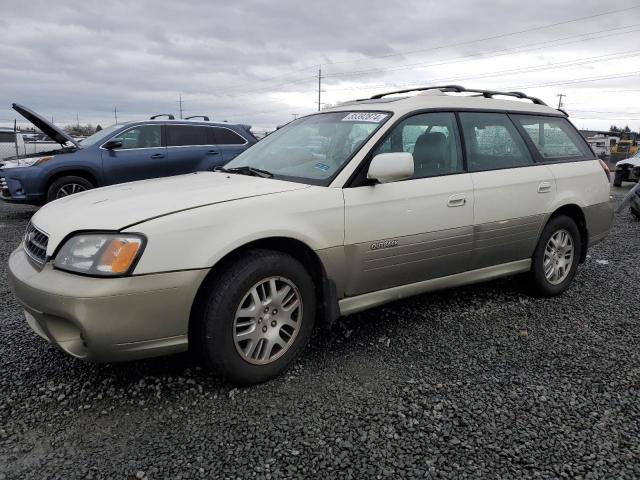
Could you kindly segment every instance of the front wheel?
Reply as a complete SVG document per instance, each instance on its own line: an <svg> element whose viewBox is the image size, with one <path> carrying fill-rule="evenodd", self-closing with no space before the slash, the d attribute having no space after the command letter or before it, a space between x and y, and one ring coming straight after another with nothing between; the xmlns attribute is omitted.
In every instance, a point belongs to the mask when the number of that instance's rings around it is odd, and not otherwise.
<svg viewBox="0 0 640 480"><path fill-rule="evenodd" d="M201 307L197 313L190 337L190 341L206 363L228 380L239 385L250 385L266 381L284 372L295 358L300 354L308 342L314 325L316 308L315 290L313 280L303 265L293 257L276 251L254 250L246 253L241 259L221 273L219 277L206 287L210 290L203 295Z"/></svg>
<svg viewBox="0 0 640 480"><path fill-rule="evenodd" d="M530 274L530 282L535 292L543 296L557 296L566 290L576 274L582 247L580 233L574 220L564 215L558 215L550 220L544 229L532 257L532 268Z"/></svg>
<svg viewBox="0 0 640 480"><path fill-rule="evenodd" d="M52 182L47 191L47 203L73 194L78 193L95 188L95 186L88 180L82 177L76 176L66 176L59 178Z"/></svg>

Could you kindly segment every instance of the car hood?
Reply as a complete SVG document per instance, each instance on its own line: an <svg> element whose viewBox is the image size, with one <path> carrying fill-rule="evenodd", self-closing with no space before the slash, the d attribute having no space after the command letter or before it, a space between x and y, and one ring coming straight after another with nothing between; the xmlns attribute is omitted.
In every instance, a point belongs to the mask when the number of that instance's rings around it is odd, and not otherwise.
<svg viewBox="0 0 640 480"><path fill-rule="evenodd" d="M14 103L11 107L40 130L50 138L62 145L70 142L80 149L78 142L65 132L35 112L24 106Z"/></svg>
<svg viewBox="0 0 640 480"><path fill-rule="evenodd" d="M49 235L49 247L46 254L50 255L62 239L74 231L89 230L116 231L150 219L186 210L208 205L246 198L308 188L308 185L272 179L214 172L200 172L191 174L122 184L91 190L60 199L44 206L33 216L32 221L35 226Z"/></svg>
<svg viewBox="0 0 640 480"><path fill-rule="evenodd" d="M640 157L636 156L621 160L616 163L616 167L624 164L631 165L636 167L640 166Z"/></svg>

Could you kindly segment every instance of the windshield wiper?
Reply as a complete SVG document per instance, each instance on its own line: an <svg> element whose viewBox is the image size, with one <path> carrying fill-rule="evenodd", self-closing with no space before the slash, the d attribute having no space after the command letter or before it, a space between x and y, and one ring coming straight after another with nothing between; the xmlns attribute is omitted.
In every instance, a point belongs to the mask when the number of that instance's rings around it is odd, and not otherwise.
<svg viewBox="0 0 640 480"><path fill-rule="evenodd" d="M264 178L273 178L274 176L271 172L253 167L247 166L242 166L238 167L234 167L230 168L218 167L214 170L226 173L232 173L239 174L243 175L256 176Z"/></svg>

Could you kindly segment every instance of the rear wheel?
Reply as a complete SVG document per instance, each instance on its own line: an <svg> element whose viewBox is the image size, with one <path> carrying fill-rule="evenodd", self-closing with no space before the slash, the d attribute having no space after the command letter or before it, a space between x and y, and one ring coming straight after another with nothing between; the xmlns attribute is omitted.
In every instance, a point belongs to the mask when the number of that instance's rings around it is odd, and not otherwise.
<svg viewBox="0 0 640 480"><path fill-rule="evenodd" d="M622 185L624 174L621 172L615 172L614 176L613 185L617 187L619 187Z"/></svg>
<svg viewBox="0 0 640 480"><path fill-rule="evenodd" d="M581 253L582 244L578 228L574 220L564 215L558 215L550 220L543 231L532 258L532 268L530 274L530 281L535 292L544 296L555 296L565 291L575 276Z"/></svg>
<svg viewBox="0 0 640 480"><path fill-rule="evenodd" d="M65 176L59 178L52 182L47 191L47 203L73 194L78 193L95 188L95 186L88 180L82 177L76 176Z"/></svg>
<svg viewBox="0 0 640 480"><path fill-rule="evenodd" d="M290 364L302 351L308 342L314 325L316 308L315 290L313 280L302 264L291 256L279 252L264 250L256 250L248 252L237 262L220 274L217 279L208 286L209 291L202 295L189 341L206 363L228 380L238 385L250 385L268 380L284 372Z"/></svg>

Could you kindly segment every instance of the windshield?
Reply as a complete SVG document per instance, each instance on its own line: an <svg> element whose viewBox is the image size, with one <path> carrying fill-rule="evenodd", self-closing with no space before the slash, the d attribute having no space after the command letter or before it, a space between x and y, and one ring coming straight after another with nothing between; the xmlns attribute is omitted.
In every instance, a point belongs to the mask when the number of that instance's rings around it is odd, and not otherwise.
<svg viewBox="0 0 640 480"><path fill-rule="evenodd" d="M117 130L123 127L125 125L113 125L99 131L88 137L80 141L80 145L84 147L92 146L96 144L100 143L108 137Z"/></svg>
<svg viewBox="0 0 640 480"><path fill-rule="evenodd" d="M330 181L372 135L389 117L390 113L358 111L356 112L336 112L316 114L296 120L265 138L244 152L226 165L225 170L241 167L250 167L270 172L276 178L326 186Z"/></svg>

